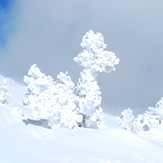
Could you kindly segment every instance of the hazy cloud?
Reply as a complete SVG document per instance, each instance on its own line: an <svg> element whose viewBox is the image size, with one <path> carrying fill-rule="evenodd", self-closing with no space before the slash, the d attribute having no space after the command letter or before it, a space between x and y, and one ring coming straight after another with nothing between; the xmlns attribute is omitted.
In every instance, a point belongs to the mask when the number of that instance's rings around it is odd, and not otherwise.
<svg viewBox="0 0 163 163"><path fill-rule="evenodd" d="M84 34L90 29L103 34L107 45L107 50L115 52L120 59L120 63L117 67L116 71L109 74L99 74L98 80L103 96L103 103L107 103L114 106L137 107L142 107L153 106L163 95L163 63L163 50L162 46L163 42L163 35L162 31L163 27L163 1L140 0L134 1L127 0L123 1L100 0L68 0L70 1L62 0L58 1L52 0L16 0L11 11L12 15L12 19L6 23L6 27L12 29L12 33L10 33L7 45L0 55L0 72L17 80L22 81L23 77L27 72L31 64L35 63L40 67L41 71L55 78L60 71L68 71L74 82L79 78L80 69L72 59L82 50L79 45Z"/></svg>

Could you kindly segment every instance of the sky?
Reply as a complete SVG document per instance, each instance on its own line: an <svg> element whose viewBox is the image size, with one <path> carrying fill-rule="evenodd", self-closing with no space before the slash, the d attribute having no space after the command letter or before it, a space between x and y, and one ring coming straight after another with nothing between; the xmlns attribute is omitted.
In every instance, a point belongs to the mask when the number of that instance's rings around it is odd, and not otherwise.
<svg viewBox="0 0 163 163"><path fill-rule="evenodd" d="M163 96L163 46L163 9L163 0L154 1L150 0L139 0L135 1L125 0L119 0L115 1L111 0L58 0L60 1L52 0L0 0L0 74L13 79L23 84L23 78L27 73L32 64L37 64L41 71L55 79L57 74L61 71L64 72L68 71L73 81L76 83L79 77L81 69L73 60L82 50L80 43L85 33L91 29L95 32L99 32L103 34L105 43L107 44L107 50L115 53L118 58L120 58L120 63L116 67L116 71L106 74L98 74L98 83L101 89L103 100L103 105L108 105L112 107L139 108L146 108L149 106L154 106L159 99Z"/></svg>

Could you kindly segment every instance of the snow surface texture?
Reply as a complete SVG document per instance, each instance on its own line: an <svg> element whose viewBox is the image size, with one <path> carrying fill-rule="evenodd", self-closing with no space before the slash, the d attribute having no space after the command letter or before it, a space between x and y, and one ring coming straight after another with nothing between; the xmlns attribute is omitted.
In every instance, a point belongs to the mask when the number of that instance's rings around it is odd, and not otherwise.
<svg viewBox="0 0 163 163"><path fill-rule="evenodd" d="M104 114L108 128L104 129L88 129L84 128L78 129L56 129L50 130L45 128L32 125L26 125L22 121L23 117L28 117L28 109L21 104L23 95L25 89L8 78L8 90L13 96L8 99L8 105L1 104L0 109L0 132L1 130L0 139L0 162L3 163L49 163L163 163L163 157L162 155L163 151L163 146L156 143L152 141L147 140L136 135L131 132L117 128L118 124L116 118L108 114ZM0 78L1 88L3 85L3 79L1 76Z"/></svg>
<svg viewBox="0 0 163 163"><path fill-rule="evenodd" d="M80 77L76 87L67 72L66 73L60 72L57 77L57 79L55 82L52 77L44 75L36 65L37 64L32 65L28 72L28 76L24 76L24 82L27 84L28 90L24 98L24 104L33 110L32 115L32 119L38 120L43 119L48 121L49 127L54 128L77 128L81 127L92 128L105 128L104 119L102 113L101 102L102 100L100 88L97 83L96 78L98 72L104 72L108 73L116 69L114 66L118 64L119 60L113 52L104 51L106 44L104 44L104 39L101 33L94 33L91 29L83 38L81 44L83 51L76 57L74 59L78 64L80 66L83 68L80 74Z"/></svg>

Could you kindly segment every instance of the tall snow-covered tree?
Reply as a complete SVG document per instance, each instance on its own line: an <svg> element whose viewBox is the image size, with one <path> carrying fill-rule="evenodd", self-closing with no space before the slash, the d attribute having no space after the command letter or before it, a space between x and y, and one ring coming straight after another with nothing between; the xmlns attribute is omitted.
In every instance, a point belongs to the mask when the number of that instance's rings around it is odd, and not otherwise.
<svg viewBox="0 0 163 163"><path fill-rule="evenodd" d="M0 91L0 103L3 104L8 104L8 99L11 95L10 93L9 95L7 84L7 80L5 77L3 80L3 86Z"/></svg>
<svg viewBox="0 0 163 163"><path fill-rule="evenodd" d="M78 56L74 58L74 61L78 63L78 65L82 67L83 68L80 74L80 76L76 89L76 95L78 96L79 100L79 114L83 115L83 120L81 124L79 125L86 127L95 127L99 128L103 123L102 111L101 104L102 97L101 96L101 92L96 80L97 74L99 72L104 72L108 73L115 70L115 65L119 64L119 60L113 52L105 51L106 46L108 46L104 43L104 39L101 33L95 33L91 30L85 34L80 45L83 49L83 50Z"/></svg>

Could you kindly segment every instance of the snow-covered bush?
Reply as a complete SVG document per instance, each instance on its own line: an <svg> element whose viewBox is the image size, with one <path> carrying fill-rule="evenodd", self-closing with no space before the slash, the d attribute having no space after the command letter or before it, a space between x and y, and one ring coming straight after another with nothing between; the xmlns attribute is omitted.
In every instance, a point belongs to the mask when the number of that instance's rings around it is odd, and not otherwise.
<svg viewBox="0 0 163 163"><path fill-rule="evenodd" d="M7 101L10 96L11 98L11 94L9 94L7 84L7 80L5 77L3 80L3 86L0 90L0 104L8 104L8 101Z"/></svg>
<svg viewBox="0 0 163 163"><path fill-rule="evenodd" d="M145 138L161 142L162 144L163 142L163 98L161 98L159 102L158 101L155 107L149 107L147 112L146 110L143 114L138 114L135 118L132 114L132 110L128 109L129 110L124 110L121 114L120 118L118 118L119 120L119 127L124 129L132 131Z"/></svg>
<svg viewBox="0 0 163 163"><path fill-rule="evenodd" d="M136 115L138 116L136 117L133 125L134 127L134 132L139 133L137 132L144 131L148 131L153 128L157 128L157 127L159 124L158 117L157 115L153 115L152 112L148 111L147 111L143 114Z"/></svg>
<svg viewBox="0 0 163 163"><path fill-rule="evenodd" d="M145 131L140 131L137 133L138 135L147 139L149 139L157 142L163 145L163 120L158 126L150 129L151 130Z"/></svg>
<svg viewBox="0 0 163 163"><path fill-rule="evenodd" d="M157 116L158 121L159 119L160 124L163 119L163 97L156 103L155 107L149 107L150 112L154 115Z"/></svg>
<svg viewBox="0 0 163 163"><path fill-rule="evenodd" d="M102 98L101 95L100 89L98 85L96 79L98 71L99 72L104 72L108 73L114 70L115 70L115 65L119 64L119 60L113 52L105 51L106 45L104 42L104 39L101 33L94 33L91 29L83 38L81 44L80 44L83 49L83 52L79 53L79 55L78 56L74 58L74 61L78 63L79 66L83 67L83 70L81 71L79 80L77 84L76 90L75 92L79 99L79 113L83 116L83 120L81 124L79 125L86 127L98 127L102 126L103 122L102 112L102 108L100 107Z"/></svg>
<svg viewBox="0 0 163 163"><path fill-rule="evenodd" d="M118 117L119 123L119 128L128 130L132 131L133 130L133 126L134 118L135 118L133 114L133 111L129 108L127 109L126 109L123 111L122 112L119 118Z"/></svg>
<svg viewBox="0 0 163 163"><path fill-rule="evenodd" d="M119 127L124 129L132 131L136 133L139 133L141 131L148 131L153 128L157 128L160 123L158 119L158 115L154 114L150 110L145 112L146 113L141 114L136 115L138 116L134 116L131 109L130 108L125 110L121 113L120 117L118 117L119 123Z"/></svg>

